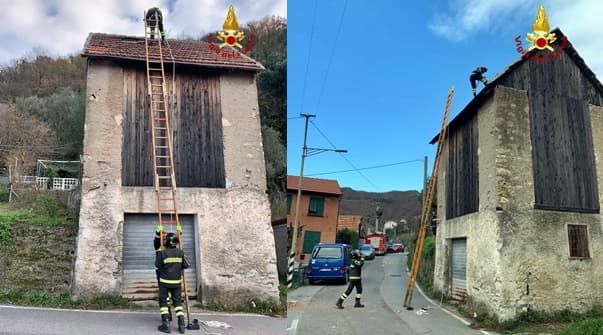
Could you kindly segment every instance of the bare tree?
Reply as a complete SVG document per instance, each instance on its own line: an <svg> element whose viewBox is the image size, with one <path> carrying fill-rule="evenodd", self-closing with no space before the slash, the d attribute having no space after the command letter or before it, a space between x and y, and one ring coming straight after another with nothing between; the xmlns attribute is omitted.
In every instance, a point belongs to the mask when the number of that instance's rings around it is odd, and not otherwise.
<svg viewBox="0 0 603 335"><path fill-rule="evenodd" d="M11 105L0 104L0 119L5 126L0 128L0 166L9 166L14 177L32 173L38 159L42 157L47 158L52 157L61 149L57 144L55 133L43 122L26 113L19 111Z"/></svg>

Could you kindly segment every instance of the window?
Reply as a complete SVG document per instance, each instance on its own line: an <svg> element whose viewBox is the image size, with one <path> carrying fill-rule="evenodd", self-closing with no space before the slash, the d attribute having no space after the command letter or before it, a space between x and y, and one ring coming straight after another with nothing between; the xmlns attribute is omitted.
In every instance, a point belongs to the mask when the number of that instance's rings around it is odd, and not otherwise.
<svg viewBox="0 0 603 335"><path fill-rule="evenodd" d="M589 258L588 238L587 225L568 225L568 237L570 253L570 257L581 258Z"/></svg>
<svg viewBox="0 0 603 335"><path fill-rule="evenodd" d="M316 197L311 197L310 200L308 212L308 216L318 216L322 217L324 212L324 198Z"/></svg>
<svg viewBox="0 0 603 335"><path fill-rule="evenodd" d="M306 231L304 234L304 240L302 252L304 254L310 254L316 244L320 243L320 237L321 233L318 231Z"/></svg>
<svg viewBox="0 0 603 335"><path fill-rule="evenodd" d="M292 195L291 194L287 194L287 214L290 214L291 212Z"/></svg>

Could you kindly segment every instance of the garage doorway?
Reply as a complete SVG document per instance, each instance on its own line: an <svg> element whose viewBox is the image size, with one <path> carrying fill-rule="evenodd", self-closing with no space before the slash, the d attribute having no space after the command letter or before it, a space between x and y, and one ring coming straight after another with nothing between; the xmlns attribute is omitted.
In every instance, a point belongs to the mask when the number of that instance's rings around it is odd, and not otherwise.
<svg viewBox="0 0 603 335"><path fill-rule="evenodd" d="M452 276L452 298L460 300L464 300L467 294L466 273L466 250L467 242L466 238L458 238L456 239L452 239L452 258L451 262Z"/></svg>
<svg viewBox="0 0 603 335"><path fill-rule="evenodd" d="M157 282L154 264L155 256L153 241L158 220L158 214L130 214L126 213L124 217L123 240L123 277L121 293L123 298L140 299L151 299L156 297L158 292ZM179 218L182 229L183 246L186 258L190 265L185 274L189 297L197 297L197 286L198 246L197 231L193 215L180 214ZM175 229L175 225L167 225L163 228L170 233L170 229Z"/></svg>

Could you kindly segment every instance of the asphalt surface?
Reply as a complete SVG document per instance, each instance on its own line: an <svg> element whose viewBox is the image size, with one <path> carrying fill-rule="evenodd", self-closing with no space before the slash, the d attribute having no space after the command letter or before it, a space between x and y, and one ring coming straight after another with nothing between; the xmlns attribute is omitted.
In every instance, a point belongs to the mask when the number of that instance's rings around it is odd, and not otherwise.
<svg viewBox="0 0 603 335"><path fill-rule="evenodd" d="M408 276L406 269L406 253L378 256L374 260L366 261L362 271L363 293L362 302L365 308L354 308L354 291L344 303L344 309L340 310L335 307L336 301L347 286L320 282L316 285L304 286L288 293L288 314L287 327L289 335L333 334L358 335L396 334L411 335L427 334L434 335L480 335L493 333L473 329L468 326L469 322L447 310L440 308L437 303L428 301L417 289L414 293L412 303L414 310L410 311L403 307L404 296L406 291Z"/></svg>
<svg viewBox="0 0 603 335"><path fill-rule="evenodd" d="M0 335L61 335L65 334L76 335L96 335L119 334L135 335L162 334L156 329L160 322L160 318L157 312L103 311L89 311L37 308L0 305ZM250 314L201 313L191 313L191 318L196 318L201 322L208 322L212 327L206 327L199 330L186 330L186 334L194 334L205 335L210 334L233 335L283 335L286 331L286 319ZM171 324L171 334L179 334L176 319Z"/></svg>

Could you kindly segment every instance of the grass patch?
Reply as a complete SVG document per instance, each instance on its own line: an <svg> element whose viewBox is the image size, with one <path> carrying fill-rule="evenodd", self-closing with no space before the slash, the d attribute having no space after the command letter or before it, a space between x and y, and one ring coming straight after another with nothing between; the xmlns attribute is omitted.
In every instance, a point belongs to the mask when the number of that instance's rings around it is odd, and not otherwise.
<svg viewBox="0 0 603 335"><path fill-rule="evenodd" d="M117 295L104 294L100 294L91 298L86 304L87 307L91 307L93 309L103 310L106 309L136 309L141 307L134 303L129 300Z"/></svg>
<svg viewBox="0 0 603 335"><path fill-rule="evenodd" d="M603 320L589 320L575 323L571 325L563 331L560 335L598 335L603 334Z"/></svg>
<svg viewBox="0 0 603 335"><path fill-rule="evenodd" d="M504 334L512 334L520 332L543 332L555 334L572 335L576 334L585 335L589 334L591 328L596 330L598 327L603 326L603 320L597 320L603 318L603 309L600 307L595 307L584 313L580 313L569 310L562 310L549 313L547 312L530 310L519 314L515 318L501 322L492 314L476 312L485 308L477 307L470 309L465 305L460 305L457 310L466 316L471 317L474 311L478 314L474 319L475 323L474 327L490 329L501 332ZM603 332L595 333L594 334L603 334ZM595 321L593 326L591 321ZM574 331L568 333L565 331Z"/></svg>
<svg viewBox="0 0 603 335"><path fill-rule="evenodd" d="M4 250L9 250L12 244L13 234L13 227L20 225L36 225L44 227L53 227L76 224L76 219L69 215L63 206L59 204L53 196L47 194L41 193L35 197L34 204L31 208L15 208L2 204L0 215L0 247Z"/></svg>
<svg viewBox="0 0 603 335"><path fill-rule="evenodd" d="M95 296L89 299L71 299L68 293L64 292L59 294L50 294L46 292L27 292L23 290L0 290L0 303L15 305L44 307L57 308L80 309L94 309L98 310L115 309L140 309L141 307L127 299L114 295L110 295L104 294Z"/></svg>

